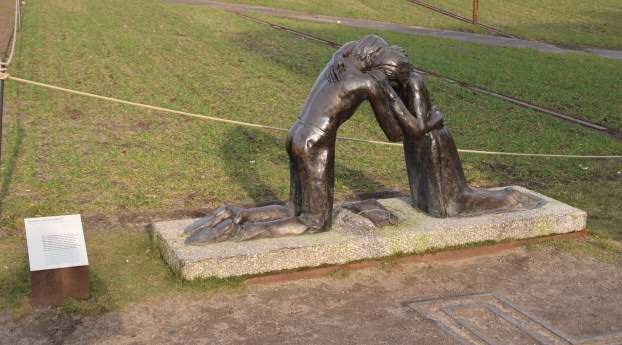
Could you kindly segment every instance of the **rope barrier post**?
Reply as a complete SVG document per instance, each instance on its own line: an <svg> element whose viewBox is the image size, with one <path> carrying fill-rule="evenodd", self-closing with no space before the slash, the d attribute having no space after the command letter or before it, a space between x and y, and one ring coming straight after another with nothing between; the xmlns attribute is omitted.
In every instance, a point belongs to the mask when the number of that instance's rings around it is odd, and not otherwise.
<svg viewBox="0 0 622 345"><path fill-rule="evenodd" d="M21 31L21 24L22 20L21 15L22 17L21 8L21 0L17 0L16 3L16 8L18 12L17 19L17 30L20 31Z"/></svg>
<svg viewBox="0 0 622 345"><path fill-rule="evenodd" d="M479 2L479 0L473 0L472 11L472 20L473 24L477 25L478 23Z"/></svg>

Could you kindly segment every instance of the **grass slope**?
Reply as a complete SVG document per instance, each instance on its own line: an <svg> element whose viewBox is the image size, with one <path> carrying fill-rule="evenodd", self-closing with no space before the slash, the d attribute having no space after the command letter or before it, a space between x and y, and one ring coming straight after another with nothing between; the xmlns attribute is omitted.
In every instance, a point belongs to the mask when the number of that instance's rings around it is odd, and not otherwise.
<svg viewBox="0 0 622 345"><path fill-rule="evenodd" d="M365 0L350 0L334 1L312 0L223 0L222 2L256 5L287 9L302 12L325 15L374 20L425 27L440 28L458 31L485 32L471 24L459 21L419 6L415 6L405 0L387 0L383 1Z"/></svg>
<svg viewBox="0 0 622 345"><path fill-rule="evenodd" d="M528 0L515 1L499 0L489 0L479 4L480 12L479 17L481 23L494 26L523 38L548 41L566 46L581 46L622 49L622 3L616 0L587 1L575 0L550 1ZM456 20L420 6L411 4L406 0L353 0L334 2L319 0L221 0L225 2L239 3L281 8L319 14L368 19L411 25L452 30L486 32L472 25ZM427 3L461 15L469 19L472 15L472 0L426 0Z"/></svg>
<svg viewBox="0 0 622 345"><path fill-rule="evenodd" d="M499 0L480 2L480 22L501 28L521 37L552 42L567 46L589 46L616 49L622 49L622 2L615 0L583 1L579 0L557 0L553 1L529 0L513 1ZM430 2L440 7L465 16L470 17L472 0L431 0Z"/></svg>
<svg viewBox="0 0 622 345"><path fill-rule="evenodd" d="M490 89L522 98L616 128L622 129L622 86L619 82L619 76L622 71L622 63L614 60L576 54L546 54L527 49L514 49L484 46L448 40L426 37L416 37L390 32L381 32L381 35L394 44L398 44L406 49L415 65L458 79L465 80ZM304 31L339 42L354 40L370 32L369 30L344 27L336 25L312 23L265 16L260 16L273 22Z"/></svg>

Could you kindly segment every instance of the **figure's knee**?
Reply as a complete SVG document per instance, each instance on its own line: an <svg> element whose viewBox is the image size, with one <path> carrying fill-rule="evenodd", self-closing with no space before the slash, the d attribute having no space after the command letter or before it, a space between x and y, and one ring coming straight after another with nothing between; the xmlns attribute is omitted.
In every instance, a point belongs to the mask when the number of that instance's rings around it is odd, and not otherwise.
<svg viewBox="0 0 622 345"><path fill-rule="evenodd" d="M315 127L307 125L303 123L298 123L289 130L287 140L287 149L290 156L303 160L311 159L320 155L330 146L329 134L326 133Z"/></svg>
<svg viewBox="0 0 622 345"><path fill-rule="evenodd" d="M314 152L317 148L313 139L305 137L306 136L297 135L292 137L288 144L288 152L291 158L293 158L299 161L306 161L312 159Z"/></svg>
<svg viewBox="0 0 622 345"><path fill-rule="evenodd" d="M307 226L308 230L307 231L312 233L317 232L321 232L329 230L331 226L331 210L325 210L324 212L318 213L301 212L298 216L299 221L306 226Z"/></svg>

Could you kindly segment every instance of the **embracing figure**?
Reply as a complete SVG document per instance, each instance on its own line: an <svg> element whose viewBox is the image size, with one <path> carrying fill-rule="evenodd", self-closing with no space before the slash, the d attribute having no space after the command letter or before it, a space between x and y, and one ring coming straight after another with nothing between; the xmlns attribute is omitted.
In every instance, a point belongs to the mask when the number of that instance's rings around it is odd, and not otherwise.
<svg viewBox="0 0 622 345"><path fill-rule="evenodd" d="M286 145L290 161L290 196L288 205L272 205L248 209L226 205L216 210L186 232L191 233L186 241L190 244L214 243L229 240L246 240L265 237L273 237L325 231L331 227L333 203L335 143L339 127L352 116L361 103L369 101L379 124L390 141L403 141L413 205L437 217L445 217L507 208L520 204L520 196L512 190L491 191L471 188L467 185L455 145L450 134L443 126L443 115L433 107L422 77L414 71L403 48L390 46L381 37L370 35L349 43L338 49L317 79L296 122L289 130Z"/></svg>

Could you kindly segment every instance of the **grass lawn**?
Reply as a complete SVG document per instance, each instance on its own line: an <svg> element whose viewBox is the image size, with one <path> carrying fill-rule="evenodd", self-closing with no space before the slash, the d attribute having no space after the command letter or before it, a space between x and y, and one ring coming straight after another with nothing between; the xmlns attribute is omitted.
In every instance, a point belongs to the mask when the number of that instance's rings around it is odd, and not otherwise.
<svg viewBox="0 0 622 345"><path fill-rule="evenodd" d="M183 118L8 82L0 192L0 308L24 306L29 287L23 235L23 218L70 213L119 215L129 212L153 212L217 206L225 201L268 201L287 197L289 176L283 134ZM204 7L168 5L156 0L121 1L55 0L32 0L27 3L12 75L111 96L203 114L284 127L292 124L315 78L332 53L330 49L233 15ZM614 73L619 66L607 60L584 56L554 55L461 44L451 41L386 33L390 42L403 45L418 64L521 96L530 95L538 101L567 106L594 117L606 114L618 122L620 105L614 94L620 94ZM584 154L620 154L622 143L610 137L490 98L481 97L449 84L432 79L428 81L437 106L446 113L447 123L460 147L509 151ZM603 236L622 239L619 192L622 187L622 162L515 158L463 155L469 181L478 185L522 184L590 211L590 227ZM92 273L94 301L77 307L88 312L107 310L160 293L195 291L196 284L182 284L167 270L145 234L133 229L141 226L93 221L85 224ZM358 192L407 188L401 149L341 141L337 147L336 195L343 200ZM343 127L341 134L361 138L384 139L367 105ZM362 30L287 21L292 25L342 41L363 35ZM240 285L238 281L210 281L198 283L203 288ZM558 79L577 70L591 73L576 73L576 83Z"/></svg>
<svg viewBox="0 0 622 345"><path fill-rule="evenodd" d="M489 0L479 4L481 23L494 26L523 38L546 41L567 46L586 46L616 49L622 49L622 3L617 0L586 1L578 0L545 1L533 0L514 1L500 0ZM241 3L282 8L319 14L369 19L412 25L453 30L468 31L480 30L471 25L445 16L420 6L411 4L405 0L354 0L331 2L319 0L221 0L225 2ZM471 19L472 12L472 0L427 0L428 3Z"/></svg>
<svg viewBox="0 0 622 345"><path fill-rule="evenodd" d="M325 15L384 21L389 22L419 26L423 27L440 28L459 31L478 32L484 33L485 31L468 23L463 22L412 4L405 0L388 0L382 1L362 0L325 1L321 0L222 0L224 2L257 5L278 8L282 8L302 12Z"/></svg>
<svg viewBox="0 0 622 345"><path fill-rule="evenodd" d="M583 1L579 0L525 0L518 1L496 0L492 1L480 1L480 22L495 26L521 37L551 42L566 46L588 46L615 49L622 49L622 2L615 0ZM430 0L429 2L443 8L470 18L472 0Z"/></svg>
<svg viewBox="0 0 622 345"><path fill-rule="evenodd" d="M622 86L618 78L622 72L622 62L598 57L575 54L542 54L529 49L513 49L483 46L461 42L427 37L417 37L389 32L382 32L382 36L391 42L405 48L415 65L458 79L465 80L490 89L522 98L609 126L622 129ZM369 32L368 30L344 27L336 25L312 23L265 16L257 16L278 24L304 31L339 42L345 42L356 39Z"/></svg>

